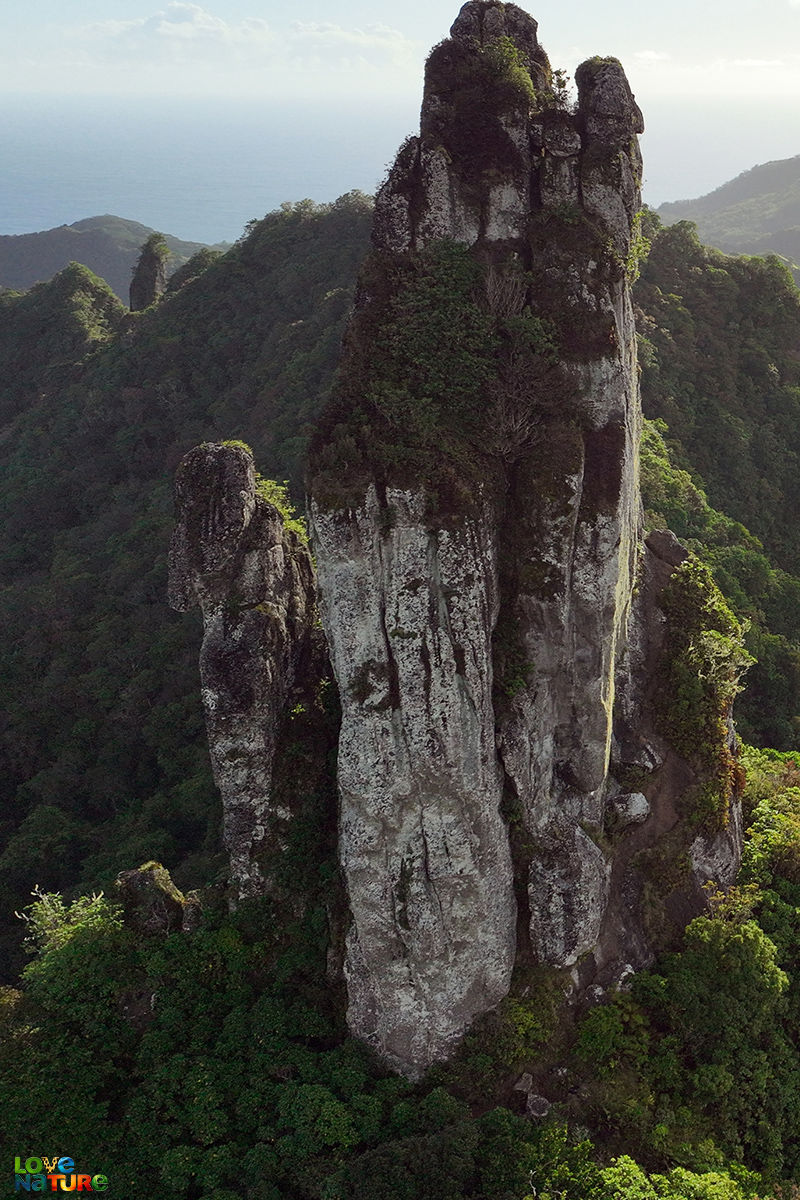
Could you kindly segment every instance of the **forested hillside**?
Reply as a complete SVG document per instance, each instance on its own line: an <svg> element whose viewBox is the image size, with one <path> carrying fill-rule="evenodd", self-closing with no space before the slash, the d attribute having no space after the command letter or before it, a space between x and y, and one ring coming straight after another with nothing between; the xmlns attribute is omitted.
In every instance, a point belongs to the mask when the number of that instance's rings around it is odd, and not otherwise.
<svg viewBox="0 0 800 1200"><path fill-rule="evenodd" d="M173 471L184 452L201 440L240 439L252 445L261 473L289 483L300 500L306 443L329 388L370 225L370 201L352 193L331 205L293 204L255 224L227 255L187 264L157 307L127 314L102 282L80 266L0 304L2 722L0 726L2 979L14 984L29 940L24 994L3 988L0 1108L19 1153L53 1141L107 1174L118 1194L132 1194L146 1176L153 1194L206 1200L339 1198L521 1200L527 1195L572 1200L737 1200L789 1196L800 1177L800 993L794 976L800 920L800 729L800 531L797 524L800 393L800 297L777 260L733 259L701 247L691 226L644 226L653 246L636 289L647 430L641 472L649 524L671 528L709 564L734 611L751 622L748 645L758 659L739 709L741 729L761 750L747 751L746 821L750 831L741 886L691 924L681 945L611 1004L592 1010L575 1036L555 1027L555 985L534 970L467 1041L457 1059L416 1085L390 1076L344 1035L338 980L327 973L326 944L341 896L330 847L296 848L285 902L253 902L231 917L214 885L226 875L198 695L198 623L165 607ZM153 937L124 924L113 901L116 874L150 859L165 863L180 888L206 888L206 914L197 933ZM546 1123L525 1120L525 1094L513 1088L522 1071L560 1098ZM72 1087L55 1092L50 1072L57 1057L76 1065ZM23 923L14 918L38 884L38 897ZM70 899L103 888L107 898Z"/></svg>
<svg viewBox="0 0 800 1200"><path fill-rule="evenodd" d="M2 628L3 726L0 735L4 853L0 859L0 893L4 936L19 940L13 915L37 881L42 887L108 886L121 868L155 856L176 867L180 881L193 884L213 874L220 811L210 777L197 684L198 628L192 616L178 617L166 608L166 552L171 524L173 471L186 449L207 438L242 437L253 445L265 475L291 479L301 494L303 452L311 420L327 391L370 222L370 202L355 194L323 209L301 203L260 222L238 246L192 281L192 267L181 272L161 306L138 315L126 313L101 281L76 265L21 297L4 297L0 338L3 422L0 553L3 565Z"/></svg>
<svg viewBox="0 0 800 1200"><path fill-rule="evenodd" d="M47 281L73 261L85 266L103 278L122 301L127 303L131 272L142 244L153 231L140 223L108 215L89 218L53 229L35 233L0 236L0 290L20 291L29 289L38 282ZM202 244L189 242L167 235L166 240L170 253L168 269L171 274L204 248Z"/></svg>
<svg viewBox="0 0 800 1200"><path fill-rule="evenodd" d="M646 416L666 422L665 436L676 466L688 471L706 492L710 504L728 518L710 517L687 493L680 504L654 504L679 536L706 539L718 582L740 615L753 622L748 644L758 660L739 708L745 733L760 744L787 750L797 743L798 695L800 531L796 517L800 495L800 301L787 271L777 259L730 257L702 246L689 222L663 228L651 225L652 248L637 285L642 397Z"/></svg>
<svg viewBox="0 0 800 1200"><path fill-rule="evenodd" d="M797 281L800 275L800 155L792 158L759 164L701 198L664 203L657 211L666 224L686 220L696 223L702 241L730 253L762 254L777 254L792 270Z"/></svg>

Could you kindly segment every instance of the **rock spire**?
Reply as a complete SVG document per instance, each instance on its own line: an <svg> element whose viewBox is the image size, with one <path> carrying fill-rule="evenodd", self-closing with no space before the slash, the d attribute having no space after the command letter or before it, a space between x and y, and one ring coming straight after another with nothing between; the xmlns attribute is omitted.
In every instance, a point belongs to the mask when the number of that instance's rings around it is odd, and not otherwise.
<svg viewBox="0 0 800 1200"><path fill-rule="evenodd" d="M563 970L574 992L617 980L653 953L642 911L643 876L629 864L678 816L652 818L649 798L628 779L663 766L667 752L640 704L637 740L614 775L615 711L652 685L631 646L650 643L662 617L654 608L633 613L634 588L644 555L637 458L641 419L631 287L641 246L639 227L642 117L617 59L591 59L576 70L577 105L571 106L539 43L536 22L516 5L470 0L427 61L420 134L404 143L377 198L373 237L345 347L338 388L312 447L310 510L324 624L343 703L339 752L340 850L352 914L345 966L351 1030L412 1075L449 1053L469 1023L507 994L515 960ZM720 857L736 861L735 834ZM698 910L697 883L684 881Z"/></svg>
<svg viewBox="0 0 800 1200"><path fill-rule="evenodd" d="M225 805L226 837L240 891L264 888L257 847L291 818L269 801L276 721L302 660L316 588L342 709L338 748L338 848L351 916L343 956L350 1029L398 1069L414 1077L451 1053L468 1026L507 996L515 966L548 968L572 1000L620 984L705 905L704 884L730 884L740 853L735 744L729 713L743 657L733 617L714 596L710 578L668 534L643 535L637 462L641 419L631 287L644 246L640 231L641 115L618 60L594 58L577 68L575 105L539 44L536 22L515 4L470 0L427 61L420 133L403 144L376 201L371 253L363 266L337 381L310 450L308 508L317 583L305 548L290 540L276 512L257 495L250 454L234 447L200 446L180 465L172 565L173 604L202 606L206 630L200 666L214 767Z"/></svg>
<svg viewBox="0 0 800 1200"><path fill-rule="evenodd" d="M279 510L259 493L251 450L242 444L205 443L190 451L180 463L176 483L177 520L170 549L170 606L182 612L199 605L205 626L200 659L201 688L214 776L223 800L224 842L230 858L232 881L239 895L255 895L269 886L259 859L280 842L282 829L292 814L272 801L272 773L279 725L301 665L308 657L315 588L309 551L296 534L286 529Z"/></svg>

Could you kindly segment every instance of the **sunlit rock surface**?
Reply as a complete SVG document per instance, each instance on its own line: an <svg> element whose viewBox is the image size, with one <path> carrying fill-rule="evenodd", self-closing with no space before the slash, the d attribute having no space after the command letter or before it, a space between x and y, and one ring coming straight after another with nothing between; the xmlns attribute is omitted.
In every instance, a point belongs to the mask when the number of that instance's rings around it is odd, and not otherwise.
<svg viewBox="0 0 800 1200"><path fill-rule="evenodd" d="M310 555L295 533L285 530L282 516L274 506L258 494L252 454L243 446L208 443L189 451L180 464L176 481L177 520L170 550L170 604L180 612L199 605L203 618L204 633L200 659L201 687L214 776L223 800L225 846L230 856L232 878L241 895L259 893L266 885L257 857L270 840L279 839L281 826L291 815L271 803L272 770L278 726L300 662L306 652L315 591Z"/></svg>

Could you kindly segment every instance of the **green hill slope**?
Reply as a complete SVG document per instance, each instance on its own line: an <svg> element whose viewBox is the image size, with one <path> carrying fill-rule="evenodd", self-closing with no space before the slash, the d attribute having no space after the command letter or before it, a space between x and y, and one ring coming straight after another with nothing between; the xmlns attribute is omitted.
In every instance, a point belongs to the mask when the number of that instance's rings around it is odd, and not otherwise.
<svg viewBox="0 0 800 1200"><path fill-rule="evenodd" d="M746 525L761 540L782 569L800 574L800 532L796 517L800 507L800 296L779 259L730 257L701 245L694 227L685 221L659 231L655 222L652 249L637 285L643 398L646 416L663 418L679 451L679 463L703 481L713 506Z"/></svg>
<svg viewBox="0 0 800 1200"><path fill-rule="evenodd" d="M23 292L39 282L49 280L71 262L80 263L105 280L126 305L131 274L142 244L153 231L140 223L109 215L93 217L46 231L28 234L0 236L0 288ZM168 235L166 239L171 253L169 271L174 271L203 248L203 244L184 241Z"/></svg>
<svg viewBox="0 0 800 1200"><path fill-rule="evenodd" d="M661 219L668 224L683 220L695 221L701 239L704 243L732 253L745 254L776 254L784 259L795 273L795 279L800 276L800 155L789 159L770 162L755 167L710 193L697 199L665 203L657 211Z"/></svg>
<svg viewBox="0 0 800 1200"><path fill-rule="evenodd" d="M44 887L108 884L119 869L145 857L185 865L185 882L198 877L191 856L203 852L205 877L218 844L219 805L211 782L197 683L198 630L193 616L180 617L166 609L166 555L171 523L173 470L186 450L199 441L240 436L254 446L264 473L299 482L310 423L327 393L372 213L367 199L355 194L330 206L292 205L253 226L247 238L153 308L137 315L125 313L104 284L76 265L24 296L4 296L0 340L0 412L5 414L0 450L0 625L4 631L0 653L3 721L0 725L0 838L0 902L6 938L20 938L12 915L37 881Z"/></svg>

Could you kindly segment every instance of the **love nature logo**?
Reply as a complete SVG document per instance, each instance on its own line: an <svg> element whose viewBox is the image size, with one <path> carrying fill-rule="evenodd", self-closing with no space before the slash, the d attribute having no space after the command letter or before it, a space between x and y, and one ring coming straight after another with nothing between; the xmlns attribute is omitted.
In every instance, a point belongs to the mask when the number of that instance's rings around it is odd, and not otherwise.
<svg viewBox="0 0 800 1200"><path fill-rule="evenodd" d="M23 1160L19 1157L14 1158L14 1192L21 1192L97 1192L105 1192L108 1188L108 1181L105 1175L100 1174L76 1173L74 1159L64 1156L43 1157L31 1156Z"/></svg>

